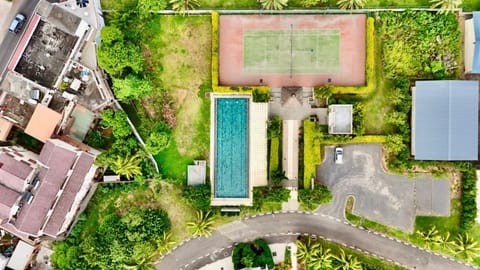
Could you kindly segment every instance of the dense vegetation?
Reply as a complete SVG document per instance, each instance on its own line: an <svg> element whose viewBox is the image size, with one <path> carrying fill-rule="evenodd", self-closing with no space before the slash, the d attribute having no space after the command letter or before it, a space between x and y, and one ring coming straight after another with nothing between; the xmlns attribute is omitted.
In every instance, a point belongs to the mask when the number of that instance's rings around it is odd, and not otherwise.
<svg viewBox="0 0 480 270"><path fill-rule="evenodd" d="M167 213L160 209L149 209L135 208L129 210L121 216L116 213L112 213L105 216L97 225L95 231L89 234L81 234L85 225L85 220L81 219L66 241L59 243L56 247L52 260L56 269L117 269L126 268L129 266L139 267L145 264L151 263L151 257L157 249L157 243L162 235L170 230L170 223Z"/></svg>
<svg viewBox="0 0 480 270"><path fill-rule="evenodd" d="M307 269L330 269L369 270L379 270L404 269L401 267L381 260L351 249L337 245L327 241L318 239L314 239L311 237L301 237L296 243L298 249L296 255L299 262L302 265Z"/></svg>
<svg viewBox="0 0 480 270"><path fill-rule="evenodd" d="M246 268L261 267L268 266L269 269L273 269L274 263L271 251L267 243L264 240L258 239L254 241L247 243L240 243L236 245L233 250L232 260L235 270Z"/></svg>
<svg viewBox="0 0 480 270"><path fill-rule="evenodd" d="M427 79L429 78L440 79L454 76L457 70L460 51L460 34L458 28L458 23L456 15L451 13L442 15L424 11L407 11L405 12L383 12L379 13L377 22L379 35L383 38L382 46L385 75L390 78L404 77L414 79L418 78Z"/></svg>

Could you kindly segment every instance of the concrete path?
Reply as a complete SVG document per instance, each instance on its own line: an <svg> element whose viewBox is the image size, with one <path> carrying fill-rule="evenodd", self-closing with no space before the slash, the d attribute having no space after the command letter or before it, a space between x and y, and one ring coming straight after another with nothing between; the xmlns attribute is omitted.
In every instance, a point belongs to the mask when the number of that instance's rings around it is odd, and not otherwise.
<svg viewBox="0 0 480 270"><path fill-rule="evenodd" d="M282 132L282 168L285 173L285 176L290 180L298 180L299 144L299 133L301 121L297 120L284 120L282 124L283 131Z"/></svg>
<svg viewBox="0 0 480 270"><path fill-rule="evenodd" d="M208 238L194 238L183 242L167 255L156 265L156 269L197 269L218 260L230 256L232 247L235 243L249 241L256 239L275 236L302 235L312 235L341 244L387 261L394 262L408 269L437 270L450 270L479 269L448 257L434 253L394 238L364 229L325 215L291 211L272 214L263 214L236 221L222 226Z"/></svg>

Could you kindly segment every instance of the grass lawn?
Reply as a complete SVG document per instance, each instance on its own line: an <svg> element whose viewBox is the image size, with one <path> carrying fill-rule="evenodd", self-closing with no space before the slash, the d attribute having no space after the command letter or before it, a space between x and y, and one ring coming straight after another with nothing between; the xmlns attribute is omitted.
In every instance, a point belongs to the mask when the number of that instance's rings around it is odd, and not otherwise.
<svg viewBox="0 0 480 270"><path fill-rule="evenodd" d="M204 95L210 89L211 27L211 16L178 16L166 15L155 17L144 33L145 43L142 49L147 61L147 67L155 84L164 89L170 97L176 112L177 125L173 133L173 142L168 149L156 156L163 174L168 177L185 179L186 165L196 159L200 158L204 159L208 158L209 148L209 114L210 102ZM153 99L147 107L155 107L155 99Z"/></svg>
<svg viewBox="0 0 480 270"><path fill-rule="evenodd" d="M385 114L391 109L391 105L389 101L389 96L391 93L393 85L392 81L385 78L382 63L381 41L381 37L375 35L375 72L376 88L364 101L366 108L364 121L366 134L373 135L381 135L386 133L383 122Z"/></svg>

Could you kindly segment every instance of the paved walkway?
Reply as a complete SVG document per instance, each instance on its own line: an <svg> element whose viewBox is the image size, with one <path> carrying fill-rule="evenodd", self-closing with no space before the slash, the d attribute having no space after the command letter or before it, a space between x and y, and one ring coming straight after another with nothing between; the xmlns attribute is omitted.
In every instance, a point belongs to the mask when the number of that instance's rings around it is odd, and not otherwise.
<svg viewBox="0 0 480 270"><path fill-rule="evenodd" d="M256 239L277 236L284 236L313 235L354 249L390 262L394 262L408 269L437 270L449 270L480 269L446 256L440 255L397 239L364 229L332 217L316 213L296 212L292 211L266 215L262 214L223 225L208 238L193 238L183 242L172 251L174 252L165 256L161 262L156 265L156 269L197 269L218 260L230 256L232 247L235 243L249 241Z"/></svg>
<svg viewBox="0 0 480 270"><path fill-rule="evenodd" d="M311 108L309 102L309 98L313 96L313 88L303 88L302 92L303 96L301 97L295 97L291 98L282 104L282 92L281 88L271 88L271 100L272 100L269 104L269 117L278 116L283 120L302 120L309 117L309 116L316 115L319 122L319 124L325 125L328 124L327 111L329 110L326 108ZM302 100L301 104L298 100Z"/></svg>
<svg viewBox="0 0 480 270"><path fill-rule="evenodd" d="M300 120L284 120L282 124L283 131L282 132L282 168L285 173L285 176L290 180L298 180L299 148L299 133L301 122Z"/></svg>

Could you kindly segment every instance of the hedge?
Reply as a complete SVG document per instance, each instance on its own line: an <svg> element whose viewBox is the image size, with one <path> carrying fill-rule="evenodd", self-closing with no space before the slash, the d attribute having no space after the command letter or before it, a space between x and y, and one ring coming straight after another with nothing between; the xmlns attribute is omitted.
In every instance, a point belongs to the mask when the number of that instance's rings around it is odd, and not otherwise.
<svg viewBox="0 0 480 270"><path fill-rule="evenodd" d="M374 90L375 86L375 74L374 70L375 62L375 38L374 33L375 29L374 22L374 18L368 16L367 20L366 39L366 86L334 86L332 92L335 94L367 94Z"/></svg>
<svg viewBox="0 0 480 270"><path fill-rule="evenodd" d="M270 156L269 171L269 175L273 175L271 174L279 169L279 154L280 156L279 145L280 141L279 137L275 137L271 139Z"/></svg>
<svg viewBox="0 0 480 270"><path fill-rule="evenodd" d="M380 135L367 135L363 136L357 136L349 140L344 140L338 141L340 140L334 140L330 139L322 141L322 144L332 145L342 143L340 144L359 143L385 143L386 141L386 136Z"/></svg>
<svg viewBox="0 0 480 270"><path fill-rule="evenodd" d="M311 211L315 210L320 204L322 204L330 202L333 198L331 193L327 187L322 185L315 185L315 187L313 191L311 188L307 189L300 189L298 192L298 199L299 201L306 210Z"/></svg>
<svg viewBox="0 0 480 270"><path fill-rule="evenodd" d="M211 14L212 26L212 51L211 66L212 86L212 90L217 93L238 94L252 94L254 90L258 94L263 96L270 93L270 88L267 86L252 86L248 87L246 86L242 87L232 86L219 86L219 54L218 48L219 38L219 13L213 10Z"/></svg>
<svg viewBox="0 0 480 270"><path fill-rule="evenodd" d="M314 131L316 123L312 122L308 119L303 120L304 146L304 189L310 189L310 184L311 178L315 178L316 169L316 165L321 164L321 160L320 141L315 139L314 138Z"/></svg>
<svg viewBox="0 0 480 270"><path fill-rule="evenodd" d="M476 170L471 163L463 162L456 166L462 173L462 195L461 199L462 209L460 219L460 227L466 230L470 229L475 223L475 220L477 216L476 193L477 193L476 184L477 178L476 174Z"/></svg>

